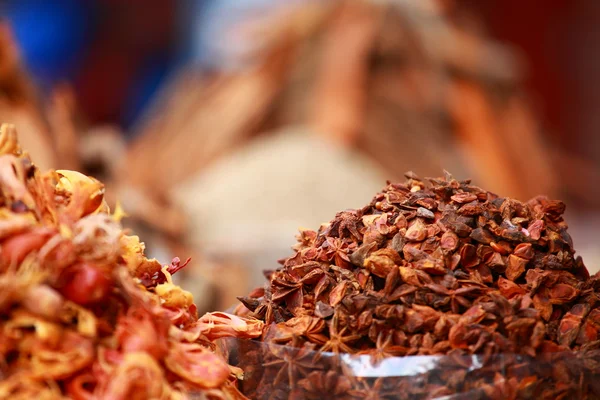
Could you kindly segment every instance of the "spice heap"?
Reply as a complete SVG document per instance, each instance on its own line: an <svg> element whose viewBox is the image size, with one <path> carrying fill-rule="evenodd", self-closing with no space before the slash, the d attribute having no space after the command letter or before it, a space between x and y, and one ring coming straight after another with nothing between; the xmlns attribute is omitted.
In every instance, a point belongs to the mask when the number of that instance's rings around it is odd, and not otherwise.
<svg viewBox="0 0 600 400"><path fill-rule="evenodd" d="M215 339L228 336L249 338L261 335L262 322L220 313L207 314L198 320L192 295L172 283L171 275L186 265L175 258L167 267L143 255L144 246L137 237L125 235L118 223L123 214L119 208L111 215L103 198L103 185L94 179L72 171L50 171L42 174L21 151L13 126L2 125L0 133L0 398L23 399L93 399L186 399L192 392L211 399L244 398L235 387L240 370L227 364L216 352Z"/></svg>
<svg viewBox="0 0 600 400"><path fill-rule="evenodd" d="M246 364L262 365L263 380L243 388L259 399L285 383L290 393L317 398L326 393L361 398L377 392L381 399L385 393L408 398L433 398L459 392L486 398L560 398L565 395L598 396L599 363L600 313L597 290L600 280L590 277L580 257L576 257L563 215L565 204L539 196L525 203L501 197L446 174L444 178L422 180L410 172L404 184L390 184L363 209L343 211L317 231L301 230L292 256L280 262L284 267L267 273L269 284L241 299L238 315L251 315L268 323L261 340L267 344L247 352ZM406 379L370 380L319 369L318 361L330 352L367 354L376 365L389 356L442 355L433 371Z"/></svg>

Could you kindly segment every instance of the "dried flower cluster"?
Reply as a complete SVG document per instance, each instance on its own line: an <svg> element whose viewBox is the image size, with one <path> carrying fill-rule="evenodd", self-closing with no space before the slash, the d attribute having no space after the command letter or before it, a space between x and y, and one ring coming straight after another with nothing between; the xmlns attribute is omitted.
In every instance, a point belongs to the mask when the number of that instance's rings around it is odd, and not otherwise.
<svg viewBox="0 0 600 400"><path fill-rule="evenodd" d="M249 338L261 335L262 322L220 313L207 314L198 320L192 295L172 283L171 275L186 265L175 258L168 267L144 256L144 246L137 237L124 235L119 223L122 213L119 208L111 215L103 198L103 185L98 181L73 171L50 171L42 174L21 151L13 128L4 124L0 130L0 399L187 399L194 393L202 398L219 399L244 398L236 388L240 370L227 364L217 353L213 340L228 336Z"/></svg>
<svg viewBox="0 0 600 400"><path fill-rule="evenodd" d="M422 180L410 172L404 184L390 184L363 209L343 211L317 231L305 230L300 232L293 256L281 261L282 268L267 273L268 285L240 299L245 307L238 307L237 315L251 315L266 322L262 349L250 351L245 362L262 366L264 379L249 389L257 399L273 395L278 383L284 381L292 393L307 397L337 393L341 396L367 398L366 388L384 398L383 381L350 379L329 369L318 370L318 361L328 353L368 354L375 364L391 356L442 356L444 367L410 382L398 379L385 383L393 397L428 398L477 389L483 398L558 398L573 394L598 398L600 391L594 393L593 375L599 373L600 305L597 290L600 280L590 276L580 257L576 257L563 215L565 204L539 196L525 203L501 197L446 174L444 178ZM577 366L548 359L550 354L577 354ZM546 357L546 376L524 360ZM475 368L471 354L478 355L483 365L504 356L502 363L488 364L486 368Z"/></svg>

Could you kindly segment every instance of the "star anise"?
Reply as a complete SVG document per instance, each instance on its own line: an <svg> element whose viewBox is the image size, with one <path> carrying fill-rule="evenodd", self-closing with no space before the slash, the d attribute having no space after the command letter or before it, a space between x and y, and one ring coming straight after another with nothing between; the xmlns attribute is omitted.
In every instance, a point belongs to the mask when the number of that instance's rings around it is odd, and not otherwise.
<svg viewBox="0 0 600 400"><path fill-rule="evenodd" d="M317 234L318 233L312 230L302 229L296 238L297 238L298 243L293 246L293 250L300 252L301 250L313 247L316 239Z"/></svg>
<svg viewBox="0 0 600 400"><path fill-rule="evenodd" d="M364 378L355 378L353 384L353 388L347 392L351 397L356 399L373 400L396 399L408 398L408 393L400 393L383 378L372 379ZM397 379L396 377L391 379Z"/></svg>
<svg viewBox="0 0 600 400"><path fill-rule="evenodd" d="M361 338L361 335L355 334L346 334L348 330L348 325L340 329L339 318L339 312L336 312L329 324L329 338L319 350L318 355L330 351L334 353L352 353L356 350L349 345L351 343Z"/></svg>
<svg viewBox="0 0 600 400"><path fill-rule="evenodd" d="M338 353L357 353L368 356L376 366L390 356L453 356L460 362L448 372L443 366L407 379L398 379L393 390L410 398L424 398L462 393L500 398L497 394L527 398L548 398L548 393L570 396L573 385L557 384L564 381L580 382L570 374L567 361L561 359L547 371L508 355L516 353L520 357L580 349L600 339L600 277L590 277L581 260L574 255L573 245L562 216L565 204L540 197L526 203L501 197L446 174L444 178L430 180L431 185L409 172L406 183L390 184L362 209L342 211L316 231L301 232L293 255L282 262L282 268L268 275L267 295L271 291L277 307L272 306L267 323L272 321L276 309L283 320L267 331L262 340L270 343L313 343L318 351L313 362L332 364L336 373L346 359ZM385 381L357 380L352 396L362 398L384 397ZM542 391L538 383L529 380L530 375L556 386L552 391ZM593 352L577 361L594 367L597 354ZM501 369L493 359L498 353L505 357ZM256 300L244 299L250 309L259 308ZM472 355L477 355L482 367L473 367ZM325 382L324 374L317 383L323 388ZM518 376L516 381L507 375L508 371Z"/></svg>
<svg viewBox="0 0 600 400"><path fill-rule="evenodd" d="M327 237L325 241L322 246L324 254L324 261L333 261L333 263L339 267L346 268L350 268L350 260L349 255L356 246L356 244L351 242L350 246L346 241L339 238Z"/></svg>
<svg viewBox="0 0 600 400"><path fill-rule="evenodd" d="M453 313L457 314L470 307L472 303L468 296L476 297L483 291L481 287L475 286L467 286L454 289L448 289L442 285L436 284L429 284L425 286L435 293L445 296L449 299L450 308Z"/></svg>
<svg viewBox="0 0 600 400"><path fill-rule="evenodd" d="M295 347L292 342L292 346L287 346L269 345L269 353L271 357L266 358L275 358L270 361L263 363L263 367L268 368L276 367L277 369L273 383L276 386L285 381L285 382L291 389L295 388L297 382L300 378L305 376L312 370L321 368L312 362L312 358L314 346L308 344L299 348Z"/></svg>
<svg viewBox="0 0 600 400"><path fill-rule="evenodd" d="M327 341L327 337L323 333L325 326L325 321L319 318L306 315L300 317L294 318L286 322L286 325L290 327L296 334L304 336L313 343L319 344L323 344Z"/></svg>
<svg viewBox="0 0 600 400"><path fill-rule="evenodd" d="M354 210L347 210L337 214L336 217L331 224L330 229L332 236L340 238L353 238L359 241L363 238L359 231L359 228L362 222L361 219L361 212Z"/></svg>
<svg viewBox="0 0 600 400"><path fill-rule="evenodd" d="M391 331L383 332L385 331L380 331L377 337L375 349L364 350L358 354L366 354L371 356L371 361L375 367L382 362L385 358L392 357L401 356L406 354L408 350L406 347L393 344L393 332Z"/></svg>
<svg viewBox="0 0 600 400"><path fill-rule="evenodd" d="M255 317L264 320L266 323L268 325L274 322L277 323L285 321L284 315L289 314L278 304L272 299L270 292L265 292L265 295L258 306L256 308L253 313Z"/></svg>
<svg viewBox="0 0 600 400"><path fill-rule="evenodd" d="M337 371L329 371L325 372L317 371L312 372L305 378L299 382L299 386L303 389L303 398L319 400L328 397L339 398L343 398L349 390L351 386L349 379Z"/></svg>

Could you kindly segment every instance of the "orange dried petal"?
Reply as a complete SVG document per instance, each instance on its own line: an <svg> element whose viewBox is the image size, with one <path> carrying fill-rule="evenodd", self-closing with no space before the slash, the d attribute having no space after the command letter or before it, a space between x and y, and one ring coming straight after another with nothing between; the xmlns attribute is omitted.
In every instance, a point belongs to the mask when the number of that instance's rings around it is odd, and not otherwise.
<svg viewBox="0 0 600 400"><path fill-rule="evenodd" d="M115 332L115 336L120 345L122 351L126 353L144 351L151 355L158 360L162 358L168 351L167 342L167 338L170 324L168 320L158 318L152 314L145 308L138 306L133 306L128 310L127 314L119 319Z"/></svg>
<svg viewBox="0 0 600 400"><path fill-rule="evenodd" d="M94 348L91 340L70 331L65 331L58 345L53 348L41 348L32 353L31 360L31 374L42 379L63 379L68 377L91 364L94 358Z"/></svg>
<svg viewBox="0 0 600 400"><path fill-rule="evenodd" d="M207 313L200 318L198 322L198 326L202 334L212 340L224 337L236 337L249 339L259 337L262 333L265 322L252 318L245 318L221 312Z"/></svg>
<svg viewBox="0 0 600 400"><path fill-rule="evenodd" d="M171 399L170 395L172 391L167 382L164 375L163 370L155 359L147 353L141 352L125 354L122 361L107 375L98 384L94 392L95 398L119 400Z"/></svg>
<svg viewBox="0 0 600 400"><path fill-rule="evenodd" d="M192 343L182 343L172 342L169 353L165 358L164 361L168 369L177 375L203 388L214 388L219 387L226 382L230 374L230 370L228 365L223 359L204 347L200 345Z"/></svg>

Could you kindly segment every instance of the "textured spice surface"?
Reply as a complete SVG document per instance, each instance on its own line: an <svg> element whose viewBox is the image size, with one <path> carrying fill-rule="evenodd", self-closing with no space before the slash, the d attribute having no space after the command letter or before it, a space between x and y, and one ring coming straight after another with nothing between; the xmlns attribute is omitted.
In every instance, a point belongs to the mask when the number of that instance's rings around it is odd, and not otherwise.
<svg viewBox="0 0 600 400"><path fill-rule="evenodd" d="M214 399L230 399L245 398L236 388L242 370L229 365L216 352L215 339L230 336L249 338L261 335L262 322L220 313L211 313L198 318L192 295L172 283L171 275L187 265L177 258L169 265L162 265L156 260L144 257L144 246L137 236L126 236L118 222L124 214L118 207L111 215L103 198L104 186L94 179L73 171L50 171L42 174L21 150L13 127L4 124L0 129L0 399L185 399L191 396Z"/></svg>
<svg viewBox="0 0 600 400"><path fill-rule="evenodd" d="M596 372L600 319L597 291L598 279L590 276L581 259L576 257L564 218L565 205L559 201L537 197L525 203L495 195L465 181L458 181L448 174L443 178L422 180L408 172L405 184L390 184L363 209L343 211L317 231L301 230L292 256L280 261L283 267L266 273L269 283L240 300L244 304L237 309L238 315L251 315L266 322L262 340L267 345L254 350L254 363L263 367L267 377L253 389L255 397L264 397L277 382L268 377L273 370L280 381L287 375L291 392L305 396L310 392L340 390L344 396L364 398L368 391L383 393L390 382L353 379L354 384L336 381L350 379L339 371L334 375L319 371L303 371L297 355L291 356L263 349L278 349L280 345L313 351L314 362L330 353L368 354L376 365L391 356L424 356L445 355L441 362L454 361L454 368L444 369L442 378L434 373L422 375L419 381L395 380L405 386L407 398L430 398L473 389L485 398L559 398L566 395L599 396L591 383ZM480 355L480 361L491 366L487 369L472 368L470 354ZM565 354L571 354L577 362L567 364ZM563 354L560 362L552 359L551 354ZM540 365L551 371L541 377Z"/></svg>

